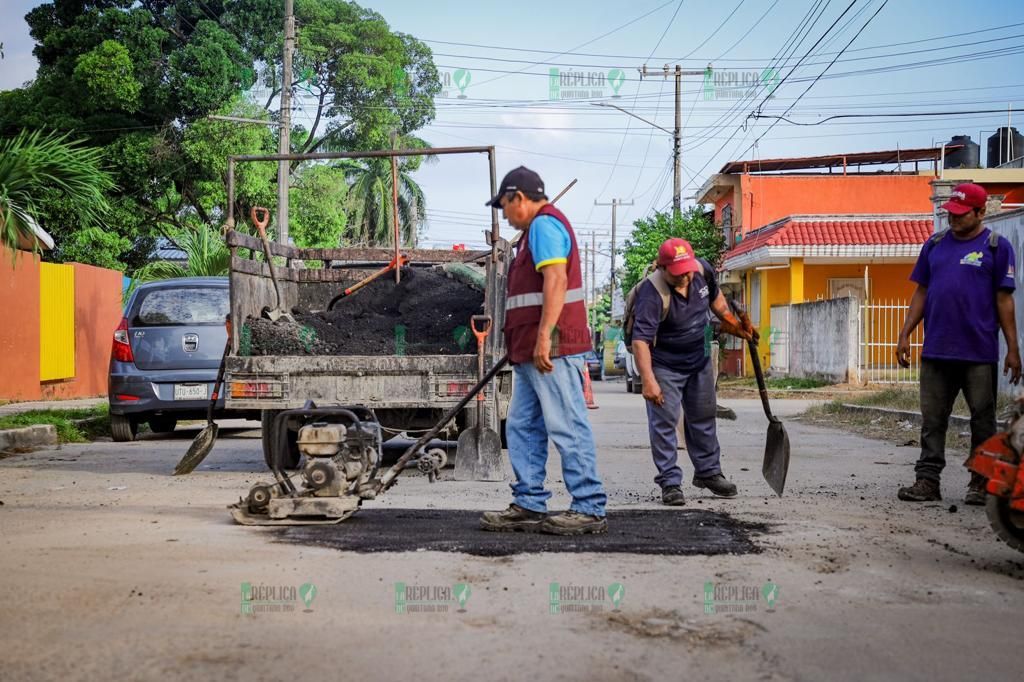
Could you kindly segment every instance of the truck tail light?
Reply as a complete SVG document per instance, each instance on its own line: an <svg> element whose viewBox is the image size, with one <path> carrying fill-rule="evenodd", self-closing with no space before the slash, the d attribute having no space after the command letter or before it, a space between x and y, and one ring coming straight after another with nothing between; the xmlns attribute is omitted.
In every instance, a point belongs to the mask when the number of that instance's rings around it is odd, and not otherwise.
<svg viewBox="0 0 1024 682"><path fill-rule="evenodd" d="M111 359L123 362L135 362L129 340L129 332L127 318L123 318L113 334L113 340L111 354Z"/></svg>
<svg viewBox="0 0 1024 682"><path fill-rule="evenodd" d="M464 396L475 386L476 382L472 381L449 381L444 384L443 396L452 397L460 397ZM479 399L483 399L485 391L481 390Z"/></svg>
<svg viewBox="0 0 1024 682"><path fill-rule="evenodd" d="M246 398L279 398L283 397L283 387L280 382L250 381L235 381L230 384L230 394L233 399Z"/></svg>

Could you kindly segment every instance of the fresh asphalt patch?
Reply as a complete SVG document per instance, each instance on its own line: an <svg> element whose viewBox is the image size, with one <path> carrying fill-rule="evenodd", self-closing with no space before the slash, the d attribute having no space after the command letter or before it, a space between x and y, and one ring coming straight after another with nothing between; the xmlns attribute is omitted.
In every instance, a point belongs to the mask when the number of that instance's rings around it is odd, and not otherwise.
<svg viewBox="0 0 1024 682"><path fill-rule="evenodd" d="M640 510L614 511L608 514L608 532L604 534L576 536L561 536L516 532L485 532L479 527L480 511L419 509L375 509L361 511L339 524L327 526L293 526L279 530L279 540L288 543L324 547L359 553L428 551L454 552L480 556L504 556L525 553L579 553L583 552L673 555L710 555L755 553L761 551L753 539L768 532L768 524L740 521L724 513L701 510Z"/></svg>

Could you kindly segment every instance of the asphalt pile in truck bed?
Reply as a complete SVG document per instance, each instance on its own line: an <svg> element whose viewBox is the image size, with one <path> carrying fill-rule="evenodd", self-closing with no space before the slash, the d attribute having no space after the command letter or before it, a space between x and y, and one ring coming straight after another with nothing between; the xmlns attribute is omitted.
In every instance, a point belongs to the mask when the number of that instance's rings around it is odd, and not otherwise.
<svg viewBox="0 0 1024 682"><path fill-rule="evenodd" d="M443 272L432 269L402 268L401 283L396 285L393 273L386 274L338 302L332 310L319 312L293 311L296 323L250 318L243 329L243 354L254 355L440 355L476 353L476 342L469 328L472 315L483 313L483 292L446 276ZM338 284L337 294L347 286Z"/></svg>

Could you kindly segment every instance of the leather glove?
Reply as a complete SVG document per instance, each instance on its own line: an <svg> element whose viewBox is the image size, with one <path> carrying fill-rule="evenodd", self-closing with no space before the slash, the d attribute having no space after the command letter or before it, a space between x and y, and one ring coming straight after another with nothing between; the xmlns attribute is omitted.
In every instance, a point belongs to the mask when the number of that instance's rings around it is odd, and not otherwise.
<svg viewBox="0 0 1024 682"><path fill-rule="evenodd" d="M757 331L753 326L748 317L745 313L741 313L741 318L739 319L731 313L727 313L722 319L720 328L722 332L738 337L752 343L758 343L759 335Z"/></svg>
<svg viewBox="0 0 1024 682"><path fill-rule="evenodd" d="M739 314L739 320L742 330L749 335L748 341L751 341L756 344L760 338L759 333L752 323L747 312L741 310Z"/></svg>

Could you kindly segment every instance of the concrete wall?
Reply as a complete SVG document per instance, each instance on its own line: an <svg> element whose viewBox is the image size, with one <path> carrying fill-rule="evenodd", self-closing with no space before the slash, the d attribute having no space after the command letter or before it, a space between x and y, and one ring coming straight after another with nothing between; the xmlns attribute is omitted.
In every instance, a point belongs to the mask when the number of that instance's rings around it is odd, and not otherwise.
<svg viewBox="0 0 1024 682"><path fill-rule="evenodd" d="M20 401L104 396L107 391L107 377L112 336L122 314L122 273L82 264L74 264L74 341L75 375L66 379L51 381L40 381L40 326L39 259L28 252L19 252L13 263L10 251L0 251L0 301L5 302L5 322L0 327L0 399Z"/></svg>
<svg viewBox="0 0 1024 682"><path fill-rule="evenodd" d="M0 399L17 400L38 400L40 387L39 376L40 359L39 326L39 258L28 252L18 251L12 263L11 251L0 249L0 300L3 304L5 323L0 326Z"/></svg>
<svg viewBox="0 0 1024 682"><path fill-rule="evenodd" d="M790 305L788 342L789 348L789 376L820 378L841 383L850 381L856 378L858 352L859 304L855 298L840 298Z"/></svg>
<svg viewBox="0 0 1024 682"><path fill-rule="evenodd" d="M1013 247L1015 255L1015 273L1016 289L1014 295L1018 333L1018 345L1024 344L1024 252L1024 209L1016 209L991 216L985 217L984 224L1009 240ZM1000 384L999 389L1001 393L1016 395L1021 389L1010 385L1006 378L1002 376L1002 365L1006 350L1005 340L1000 333Z"/></svg>

